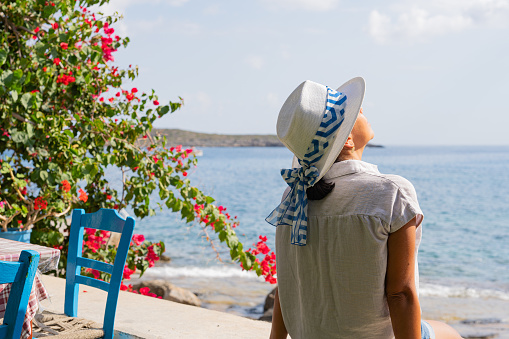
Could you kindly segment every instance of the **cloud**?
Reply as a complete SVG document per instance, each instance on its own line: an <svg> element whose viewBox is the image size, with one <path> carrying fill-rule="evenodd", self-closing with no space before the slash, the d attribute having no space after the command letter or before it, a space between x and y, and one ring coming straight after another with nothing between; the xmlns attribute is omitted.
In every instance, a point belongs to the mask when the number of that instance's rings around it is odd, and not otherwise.
<svg viewBox="0 0 509 339"><path fill-rule="evenodd" d="M252 56L248 56L245 60L246 63L251 67L258 70L263 68L262 67L264 66L264 62L263 58L259 56L251 55Z"/></svg>
<svg viewBox="0 0 509 339"><path fill-rule="evenodd" d="M419 41L428 40L432 37L457 32L476 27L489 26L506 26L509 22L509 0L454 0L444 1L432 0L427 2L417 1L410 6L404 4L393 8L391 15L382 13L376 10L372 11L369 16L368 33L374 40L381 44L396 41Z"/></svg>
<svg viewBox="0 0 509 339"><path fill-rule="evenodd" d="M325 11L330 10L336 7L340 0L259 0L267 8L273 10L285 9L288 10L296 10Z"/></svg>

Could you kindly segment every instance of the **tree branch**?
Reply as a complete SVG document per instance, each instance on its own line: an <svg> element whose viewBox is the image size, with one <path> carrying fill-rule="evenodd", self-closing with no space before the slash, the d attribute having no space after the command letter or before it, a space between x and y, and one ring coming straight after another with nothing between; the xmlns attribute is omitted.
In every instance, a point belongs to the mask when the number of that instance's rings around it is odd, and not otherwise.
<svg viewBox="0 0 509 339"><path fill-rule="evenodd" d="M13 117L22 122L26 122L32 124L33 126L37 125L35 123L27 119L16 113L12 112Z"/></svg>

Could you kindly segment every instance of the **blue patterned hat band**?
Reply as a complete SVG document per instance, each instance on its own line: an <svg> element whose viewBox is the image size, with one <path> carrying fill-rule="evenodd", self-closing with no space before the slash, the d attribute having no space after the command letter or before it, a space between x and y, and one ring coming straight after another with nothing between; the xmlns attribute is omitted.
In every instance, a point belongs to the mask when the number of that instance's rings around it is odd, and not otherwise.
<svg viewBox="0 0 509 339"><path fill-rule="evenodd" d="M307 208L308 202L306 194L306 189L314 185L318 180L320 171L315 166L325 154L327 147L333 143L337 131L343 122L347 96L327 87L327 98L324 110L323 118L317 131L303 158L299 160L300 168L286 169L281 169L281 175L286 182L291 187L290 191L281 203L272 212L266 219L267 222L275 226L284 225L292 226L291 237L291 244L302 246L306 246L307 236L307 225L308 221L307 212Z"/></svg>

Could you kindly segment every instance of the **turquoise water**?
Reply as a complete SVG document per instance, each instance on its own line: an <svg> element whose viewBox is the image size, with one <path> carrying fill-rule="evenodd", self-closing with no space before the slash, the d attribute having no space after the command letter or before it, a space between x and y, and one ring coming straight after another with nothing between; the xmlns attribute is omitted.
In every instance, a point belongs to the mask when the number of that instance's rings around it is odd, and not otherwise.
<svg viewBox="0 0 509 339"><path fill-rule="evenodd" d="M509 300L509 170L509 147L448 147L391 147L366 149L363 160L378 165L380 172L402 175L414 183L424 215L423 241L418 255L422 286L421 295L488 297ZM192 183L211 195L233 215L237 215L240 221L237 231L241 240L248 246L257 241L258 234L268 235L268 246L273 248L275 229L263 220L279 202L286 185L279 175L279 170L291 164L291 153L284 148L204 148L197 167L189 176ZM176 214L164 210L154 217L136 221L136 231L153 241L164 240L167 245L167 254L173 259L170 263L148 270L147 278L161 278L179 282L203 295L210 307L232 309L238 313L258 313L261 296L272 287L242 271L235 265L218 263L199 226L181 222ZM228 258L226 248L216 243L224 259ZM233 291L240 285L239 291Z"/></svg>

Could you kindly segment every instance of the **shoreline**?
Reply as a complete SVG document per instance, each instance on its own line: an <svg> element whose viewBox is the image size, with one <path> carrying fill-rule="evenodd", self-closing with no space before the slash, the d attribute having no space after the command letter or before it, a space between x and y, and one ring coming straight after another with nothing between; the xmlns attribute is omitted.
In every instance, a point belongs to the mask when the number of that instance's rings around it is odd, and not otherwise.
<svg viewBox="0 0 509 339"><path fill-rule="evenodd" d="M509 309L507 300L490 297L442 296L437 296L421 293L420 300L423 319L436 320L445 322L457 329L464 338L509 338ZM199 277L183 276L165 276L149 274L140 280L146 280L163 279L179 287L185 288L198 296L202 302L201 308L230 314L257 320L263 315L263 307L266 297L274 286L257 279L234 276L213 278L208 276Z"/></svg>
<svg viewBox="0 0 509 339"><path fill-rule="evenodd" d="M180 145L188 147L285 147L279 140L276 135L237 135L215 134L203 133L188 131L177 129L162 129L154 128L151 134L153 136L165 136L171 145ZM141 147L145 147L150 145L151 141L147 140L140 140L136 143ZM374 147L381 148L385 146L368 143L367 147Z"/></svg>

